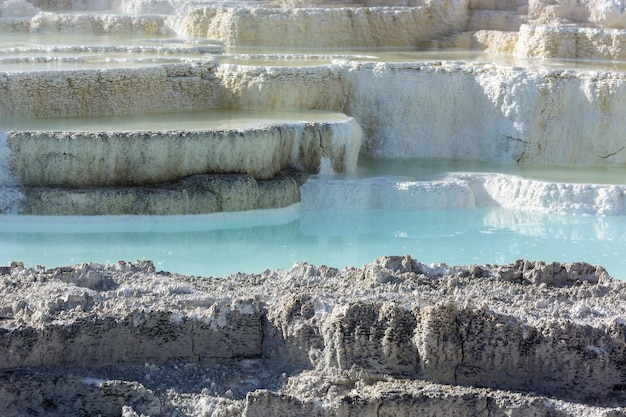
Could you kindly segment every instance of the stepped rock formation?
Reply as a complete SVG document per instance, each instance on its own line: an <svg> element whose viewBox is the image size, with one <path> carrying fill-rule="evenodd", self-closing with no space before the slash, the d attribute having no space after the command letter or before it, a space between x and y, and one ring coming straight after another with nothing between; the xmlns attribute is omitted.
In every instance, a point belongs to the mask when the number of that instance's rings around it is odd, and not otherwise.
<svg viewBox="0 0 626 417"><path fill-rule="evenodd" d="M350 171L355 166L361 139L361 129L350 117L334 122L287 123L245 129L185 131L85 132L15 131L4 137L4 162L7 167L0 177L0 186L5 186L4 199L0 198L0 212L24 214L99 215L134 214L189 214L274 208L292 205L300 201L299 186L305 182L308 173L317 172L323 158L329 161L336 172Z"/></svg>
<svg viewBox="0 0 626 417"><path fill-rule="evenodd" d="M188 175L251 175L255 181L268 181L278 172L298 170L303 174L318 173L321 155L332 160L335 172L351 171L358 156L443 158L522 163L621 165L626 162L622 138L626 101L624 74L617 63L597 69L592 63L564 67L559 63L535 66L536 58L620 60L624 58L625 6L610 0L504 0L452 0L368 1L361 5L338 2L263 1L233 4L205 1L103 1L4 0L0 2L0 32L7 35L9 46L0 50L0 175L4 212L43 213L17 203L16 195L39 193L19 188L43 187L74 202L81 193L86 209L50 209L50 214L126 213L126 204L94 210L99 194L119 194L114 188L87 194L84 187L126 187L163 185L163 198ZM35 134L2 128L3 120L161 113L223 108L276 109L341 112L353 118L349 134L338 139L332 128L319 133L324 150L306 145L297 158L285 150L298 148L298 134L267 146L262 154L271 158L254 164L240 155L259 156L255 132L245 132L242 146L213 154L210 150L216 143L210 139L189 147L194 154L207 156L204 163L172 153L168 132L144 130L123 133L111 128L107 136L126 136L137 148L129 153L145 155L147 160L128 160L137 176L124 185L114 176L120 157L107 155L127 151L79 130ZM410 51L441 47L490 52L486 60L432 60L378 52L389 50ZM56 151L59 139L83 136L91 153L65 162L61 172L51 172L49 157ZM49 33L59 36L58 44L47 45L36 36ZM286 204L299 201L299 195L289 191L279 199ZM143 198L129 187L122 194ZM30 36L36 40L24 47L22 41ZM215 138L216 133L204 130L203 136ZM269 130L290 130L281 124ZM32 146L17 143L28 137ZM83 35L78 46L75 35Z"/></svg>
<svg viewBox="0 0 626 417"><path fill-rule="evenodd" d="M16 265L0 269L0 333L0 415L80 416L84 415L225 416L449 415L624 416L626 376L625 283L611 279L602 268L581 263L563 264L522 261L507 265L462 267L428 266L407 257L380 258L364 267L341 270L304 264L282 271L267 271L259 275L235 275L225 279L186 277L156 271L151 263L87 264L47 270Z"/></svg>
<svg viewBox="0 0 626 417"><path fill-rule="evenodd" d="M624 71L626 16L623 3L613 0L368 0L361 2L285 0L232 3L177 0L0 0L0 212L24 214L184 214L290 206L300 201L300 187L327 187L305 179L327 162L337 173L354 169L358 155L377 158L416 157L523 163L625 165L626 76ZM361 267L342 270L302 264L287 270L219 279L183 276L157 271L149 261L111 265L88 264L55 268L0 267L0 416L416 416L626 416L626 288L598 266L521 261L503 266L428 266L408 257L387 257ZM626 213L623 185L553 184L498 174L457 174L436 182L383 184L380 180L353 191L349 181L330 185L349 207L393 202L405 209L473 208L486 204L561 212L618 215ZM108 129L95 132L77 128L50 129L8 128L13 121L90 118L233 108L341 112L340 120L275 122L249 129ZM478 53L471 59L433 59L415 53L441 47ZM324 195L313 193L303 205L324 209Z"/></svg>

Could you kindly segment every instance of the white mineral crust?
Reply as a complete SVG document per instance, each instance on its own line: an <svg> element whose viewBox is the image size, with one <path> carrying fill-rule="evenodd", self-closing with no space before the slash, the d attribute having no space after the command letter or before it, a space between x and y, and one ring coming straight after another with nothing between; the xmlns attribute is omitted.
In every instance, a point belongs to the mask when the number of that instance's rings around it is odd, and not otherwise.
<svg viewBox="0 0 626 417"><path fill-rule="evenodd" d="M273 124L247 129L176 131L81 132L13 131L4 141L1 167L11 173L20 186L56 186L89 187L120 185L150 185L176 180L193 174L214 173L236 173L247 174L259 179L270 179L283 169L290 167L316 174L323 156L330 159L335 172L351 171L355 169L361 142L361 129L351 117L341 121L325 123L295 123Z"/></svg>
<svg viewBox="0 0 626 417"><path fill-rule="evenodd" d="M184 97L188 106L210 104L217 107L238 107L343 111L353 117L364 129L362 155L392 157L456 158L518 162L545 162L559 164L624 164L626 157L622 143L624 110L626 106L626 80L621 72L558 70L447 62L380 64L337 62L330 66L308 67L263 67L210 64L206 67L181 65L165 69L149 68L145 69L77 72L69 76L63 73L8 74L0 78L0 89L8 100L0 105L1 115L13 117L54 116L124 113L140 113L141 109L162 112ZM68 94L64 87L70 84L75 86Z"/></svg>
<svg viewBox="0 0 626 417"><path fill-rule="evenodd" d="M48 416L123 415L169 416L178 411L190 416L218 415L239 416L273 415L360 416L377 409L393 415L480 415L488 409L491 416L510 416L513 410L521 415L560 416L624 416L624 387L625 283L611 279L602 268L580 263L565 264L519 261L508 265L456 267L422 264L408 257L380 258L364 267L341 270L304 264L282 271L267 271L259 275L235 275L225 279L178 276L156 271L150 262L81 265L57 269L25 268L20 264L0 268L0 415L43 414Z"/></svg>

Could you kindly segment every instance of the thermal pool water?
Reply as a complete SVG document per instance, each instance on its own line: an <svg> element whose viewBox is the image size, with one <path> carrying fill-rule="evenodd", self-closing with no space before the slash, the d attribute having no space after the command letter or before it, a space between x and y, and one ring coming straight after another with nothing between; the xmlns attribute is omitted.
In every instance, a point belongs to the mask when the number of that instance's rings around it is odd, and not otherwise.
<svg viewBox="0 0 626 417"><path fill-rule="evenodd" d="M201 109L191 111L130 115L126 114L122 115L54 118L38 118L0 117L0 135L3 130L22 131L42 131L105 132L117 131L126 132L149 131L166 131L170 130L179 131L229 129L246 129L282 123L305 123L324 122L329 123L349 120L347 116L341 113L324 111L274 111L258 109Z"/></svg>
<svg viewBox="0 0 626 417"><path fill-rule="evenodd" d="M371 187L372 181L385 184L389 181L433 181L450 175L480 171L505 172L531 179L557 181L567 178L620 184L626 174L622 167L549 167L504 165L469 162L410 160L378 161L364 159L355 173L340 175L324 174L312 177L302 189L302 204L281 209L185 216L0 216L0 265L21 259L27 266L43 265L48 268L92 261L110 263L125 260L148 259L153 261L158 270L205 276L226 276L237 272L258 273L266 269L288 268L299 261L335 267L359 266L381 255L407 254L424 263L445 263L449 265L500 264L522 259L566 262L583 261L604 266L615 278L626 279L623 249L626 242L626 216L597 216L571 212L567 213L541 212L497 207L476 201L466 207L459 204L452 208L442 202L434 206L417 202L412 210L401 200L388 200L382 209L376 206L373 198L368 204L359 205L352 196L345 205L346 191L336 184L344 184L351 189ZM320 190L325 190L325 205L321 210L317 205Z"/></svg>

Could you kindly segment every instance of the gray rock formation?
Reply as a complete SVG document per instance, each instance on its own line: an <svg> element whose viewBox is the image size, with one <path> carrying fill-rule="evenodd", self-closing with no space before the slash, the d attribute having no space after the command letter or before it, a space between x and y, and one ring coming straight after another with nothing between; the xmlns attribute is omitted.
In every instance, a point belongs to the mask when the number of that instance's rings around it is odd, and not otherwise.
<svg viewBox="0 0 626 417"><path fill-rule="evenodd" d="M242 174L215 174L195 175L170 183L139 187L128 187L84 188L77 189L65 188L31 187L21 189L18 204L8 205L5 211L16 210L23 215L121 215L128 214L161 215L196 214L278 208L289 206L300 201L300 185L306 178L306 174L295 172L283 172L273 180L259 181L248 175Z"/></svg>
<svg viewBox="0 0 626 417"><path fill-rule="evenodd" d="M0 414L66 416L101 415L276 416L450 415L467 416L625 416L626 384L626 305L624 298L626 283L611 279L602 268L581 263L563 264L522 261L502 266L427 266L407 257L388 257L360 267L341 270L302 264L285 271L266 271L259 275L237 274L226 279L179 276L156 271L149 261L111 265L87 264L49 270L42 267L26 268L19 263L0 269Z"/></svg>

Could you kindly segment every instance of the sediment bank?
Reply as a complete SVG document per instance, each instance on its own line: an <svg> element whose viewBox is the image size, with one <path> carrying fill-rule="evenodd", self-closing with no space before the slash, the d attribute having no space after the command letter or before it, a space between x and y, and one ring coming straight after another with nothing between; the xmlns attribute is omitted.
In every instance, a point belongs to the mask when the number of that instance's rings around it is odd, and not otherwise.
<svg viewBox="0 0 626 417"><path fill-rule="evenodd" d="M230 416L283 415L296 416L377 415L465 415L615 416L626 415L624 405L626 332L624 295L626 283L614 280L601 268L585 264L550 264L526 261L500 266L428 266L408 257L386 257L359 268L340 270L303 264L284 271L266 271L259 275L238 274L225 279L180 276L156 271L149 261L111 265L87 264L47 270L42 267L26 268L18 264L0 269L2 336L0 340L0 395L3 415L24 415L32 410L52 416L93 415L211 415Z"/></svg>

